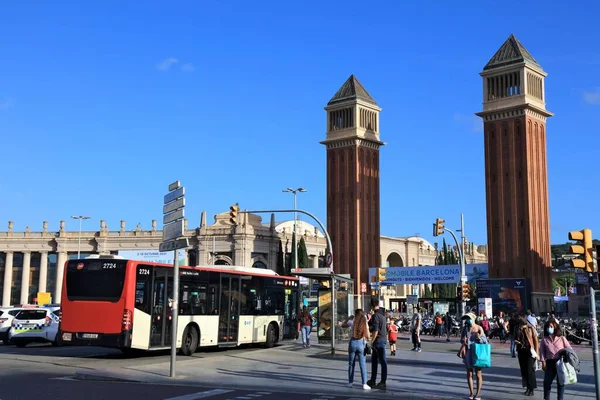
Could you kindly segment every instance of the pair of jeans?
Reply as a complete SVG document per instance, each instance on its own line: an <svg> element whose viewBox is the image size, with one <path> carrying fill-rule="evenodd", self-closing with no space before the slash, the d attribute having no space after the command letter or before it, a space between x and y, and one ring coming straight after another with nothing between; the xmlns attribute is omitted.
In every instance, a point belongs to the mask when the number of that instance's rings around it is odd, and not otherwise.
<svg viewBox="0 0 600 400"><path fill-rule="evenodd" d="M413 347L416 348L421 348L421 346L420 335L416 333L418 332L413 332L412 335L412 339Z"/></svg>
<svg viewBox="0 0 600 400"><path fill-rule="evenodd" d="M522 386L529 390L537 389L537 385L535 371L535 359L531 356L531 352L530 348L523 348L518 351L518 358L522 380Z"/></svg>
<svg viewBox="0 0 600 400"><path fill-rule="evenodd" d="M558 384L557 367L557 360L546 360L546 369L544 377L544 400L550 400L550 397L552 386L554 379L557 379L557 390L558 394L557 399L559 400L563 400L564 396L565 389L564 385Z"/></svg>
<svg viewBox="0 0 600 400"><path fill-rule="evenodd" d="M517 356L516 355L515 350L516 350L515 341L515 336L511 334L510 337L510 352L513 357Z"/></svg>
<svg viewBox="0 0 600 400"><path fill-rule="evenodd" d="M373 348L371 359L372 364L371 373L371 382L376 383L376 381L378 370L378 364L381 363L381 382L386 384L387 376L387 369L386 346L386 342L380 341L375 341Z"/></svg>
<svg viewBox="0 0 600 400"><path fill-rule="evenodd" d="M365 344L364 339L352 339L349 343L349 347L348 351L349 357L349 364L348 373L349 383L353 383L354 377L355 367L355 363L357 357L359 361L362 383L363 385L367 383L366 357L364 353L365 348Z"/></svg>
<svg viewBox="0 0 600 400"><path fill-rule="evenodd" d="M312 326L303 326L301 327L302 337L302 341L303 345L310 345L310 331L311 333Z"/></svg>

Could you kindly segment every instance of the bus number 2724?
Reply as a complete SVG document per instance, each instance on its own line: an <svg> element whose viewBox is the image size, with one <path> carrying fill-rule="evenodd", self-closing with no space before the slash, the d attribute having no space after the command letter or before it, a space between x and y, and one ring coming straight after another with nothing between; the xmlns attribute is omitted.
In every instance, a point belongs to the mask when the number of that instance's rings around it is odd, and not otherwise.
<svg viewBox="0 0 600 400"><path fill-rule="evenodd" d="M104 269L115 269L117 268L117 264L115 263L104 263L103 266Z"/></svg>
<svg viewBox="0 0 600 400"><path fill-rule="evenodd" d="M150 275L150 270L148 269L139 269L138 273L140 274L138 275Z"/></svg>

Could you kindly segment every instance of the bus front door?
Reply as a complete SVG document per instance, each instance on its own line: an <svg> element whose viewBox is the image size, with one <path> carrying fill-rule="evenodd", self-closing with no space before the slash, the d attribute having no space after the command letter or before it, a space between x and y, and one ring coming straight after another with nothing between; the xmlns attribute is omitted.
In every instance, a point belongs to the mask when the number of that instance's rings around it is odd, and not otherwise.
<svg viewBox="0 0 600 400"><path fill-rule="evenodd" d="M154 268L151 323L150 336L150 347L165 347L170 346L171 342L172 312L173 284L172 277L172 273L170 269L162 268Z"/></svg>
<svg viewBox="0 0 600 400"><path fill-rule="evenodd" d="M240 301L240 278L235 276L231 276L221 275L221 294L219 316L219 345L236 345L238 340L239 319Z"/></svg>

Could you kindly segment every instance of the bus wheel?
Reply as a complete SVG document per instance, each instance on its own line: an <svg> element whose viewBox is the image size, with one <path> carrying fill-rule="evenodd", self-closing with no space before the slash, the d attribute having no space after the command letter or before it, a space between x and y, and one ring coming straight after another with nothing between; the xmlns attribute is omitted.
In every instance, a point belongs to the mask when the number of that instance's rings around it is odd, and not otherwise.
<svg viewBox="0 0 600 400"><path fill-rule="evenodd" d="M270 348L274 346L275 340L275 328L273 324L270 324L267 330L267 335L265 345L266 348Z"/></svg>
<svg viewBox="0 0 600 400"><path fill-rule="evenodd" d="M182 345L180 350L183 355L190 356L196 351L198 346L199 340L199 335L197 330L192 326L188 326L185 330L183 336Z"/></svg>

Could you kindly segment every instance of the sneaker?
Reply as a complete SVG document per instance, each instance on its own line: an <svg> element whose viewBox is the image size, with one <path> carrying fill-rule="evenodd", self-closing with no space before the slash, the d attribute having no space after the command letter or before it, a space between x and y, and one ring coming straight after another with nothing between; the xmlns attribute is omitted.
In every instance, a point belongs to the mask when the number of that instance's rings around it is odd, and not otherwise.
<svg viewBox="0 0 600 400"><path fill-rule="evenodd" d="M307 347L304 343L303 346L303 348L306 348Z"/></svg>
<svg viewBox="0 0 600 400"><path fill-rule="evenodd" d="M417 349L418 348L414 348L410 351L416 351Z"/></svg>
<svg viewBox="0 0 600 400"><path fill-rule="evenodd" d="M376 386L375 385L375 382L374 381L370 381L370 380L366 382L367 386L372 387Z"/></svg>
<svg viewBox="0 0 600 400"><path fill-rule="evenodd" d="M384 390L386 390L386 384L385 382L382 382L378 383L375 387L375 389Z"/></svg>
<svg viewBox="0 0 600 400"><path fill-rule="evenodd" d="M350 388L354 387L353 386L353 383L348 383L347 387Z"/></svg>
<svg viewBox="0 0 600 400"><path fill-rule="evenodd" d="M417 352L421 352L422 351L420 347L419 349L418 347Z"/></svg>
<svg viewBox="0 0 600 400"><path fill-rule="evenodd" d="M363 389L366 390L371 390L371 387L367 384L363 384Z"/></svg>

